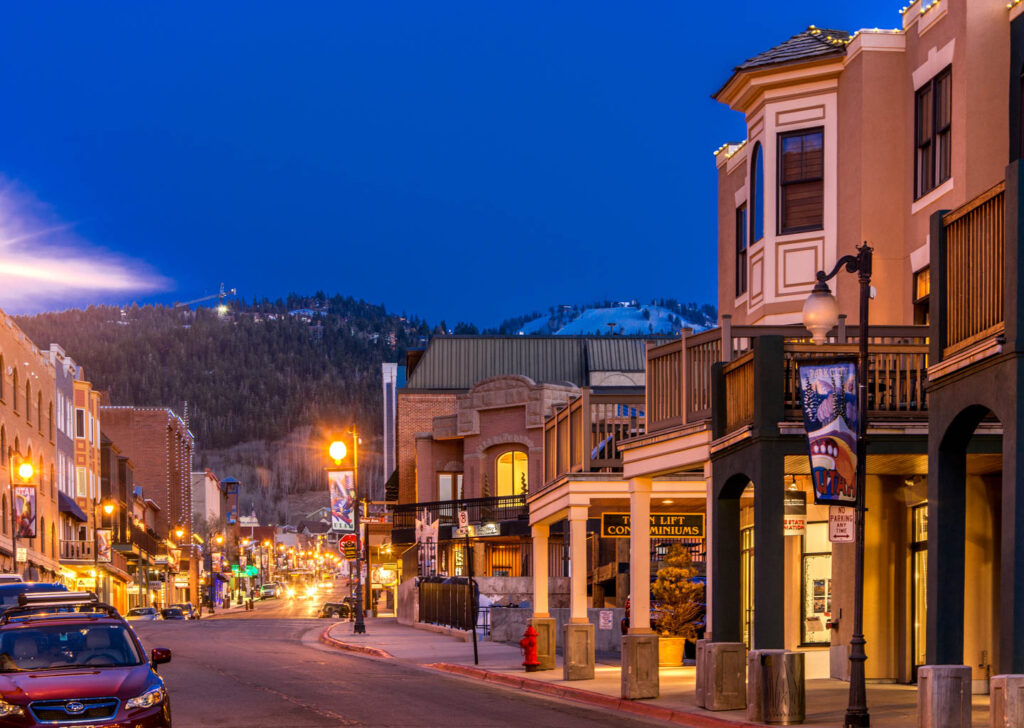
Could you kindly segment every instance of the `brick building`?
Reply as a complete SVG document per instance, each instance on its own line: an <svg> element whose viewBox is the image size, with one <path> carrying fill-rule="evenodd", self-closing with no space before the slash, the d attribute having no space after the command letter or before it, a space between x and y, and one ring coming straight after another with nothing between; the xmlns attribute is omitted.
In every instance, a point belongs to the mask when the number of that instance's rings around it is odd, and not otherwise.
<svg viewBox="0 0 1024 728"><path fill-rule="evenodd" d="M31 579L53 581L59 578L57 525L58 521L58 493L56 477L56 441L54 399L56 391L55 370L46 353L41 352L7 314L0 312L0 451L3 455L0 459L0 511L0 569L6 572L16 571ZM35 469L30 484L35 486L35 538L17 538L17 548L26 548L27 563L15 568L12 550L12 533L14 529L13 500L16 477L11 468L24 461L30 461Z"/></svg>
<svg viewBox="0 0 1024 728"><path fill-rule="evenodd" d="M195 442L184 421L170 409L122 406L104 406L100 408L104 431L134 466L134 483L144 488L145 497L158 505L154 527L156 534L180 547L177 562L172 555L171 566L189 575L186 587L183 577L176 581L177 587L168 597L174 600L183 598L187 587L194 602L198 594L198 567L191 545L192 519L191 460Z"/></svg>

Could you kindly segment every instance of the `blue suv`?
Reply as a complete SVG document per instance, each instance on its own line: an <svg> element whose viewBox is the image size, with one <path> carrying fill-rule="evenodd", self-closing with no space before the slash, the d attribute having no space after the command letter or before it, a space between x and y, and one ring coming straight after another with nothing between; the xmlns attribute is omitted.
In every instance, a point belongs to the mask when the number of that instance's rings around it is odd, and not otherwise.
<svg viewBox="0 0 1024 728"><path fill-rule="evenodd" d="M51 592L68 592L67 588L61 584L37 582L39 583L27 582L25 583L16 583L0 584L0 615L2 615L6 610L19 605L19 595L26 593Z"/></svg>

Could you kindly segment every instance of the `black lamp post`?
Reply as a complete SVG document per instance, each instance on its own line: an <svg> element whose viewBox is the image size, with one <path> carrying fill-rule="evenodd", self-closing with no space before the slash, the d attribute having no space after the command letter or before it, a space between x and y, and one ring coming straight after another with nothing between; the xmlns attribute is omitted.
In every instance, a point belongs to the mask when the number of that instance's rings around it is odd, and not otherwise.
<svg viewBox="0 0 1024 728"><path fill-rule="evenodd" d="M360 514L361 506L358 489L358 438L354 425L349 431L351 436L352 454L354 517L353 523L357 542L355 566L356 570L355 619L353 630L357 635L366 633L364 618L361 566L362 562L361 555L363 544L360 527ZM336 441L331 444L329 451L331 457L337 465L344 459L347 453L347 449L342 441Z"/></svg>
<svg viewBox="0 0 1024 728"><path fill-rule="evenodd" d="M866 469L867 388L869 303L871 296L872 249L865 241L856 255L842 256L830 273L817 271L817 281L803 308L803 322L812 333L815 344L824 344L828 333L838 322L838 308L827 284L843 267L848 272L857 273L860 287L859 304L859 344L857 374L858 406L856 450L857 460L855 514L855 555L853 629L850 645L850 679L849 698L843 728L857 728L869 726L870 720L867 706L865 680L866 642L863 633L864 563L864 532Z"/></svg>

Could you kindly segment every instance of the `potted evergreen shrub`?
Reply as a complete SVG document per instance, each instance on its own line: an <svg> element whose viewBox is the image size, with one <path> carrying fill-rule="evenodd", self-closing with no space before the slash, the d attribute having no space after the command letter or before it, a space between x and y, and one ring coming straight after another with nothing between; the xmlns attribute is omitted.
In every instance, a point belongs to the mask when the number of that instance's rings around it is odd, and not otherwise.
<svg viewBox="0 0 1024 728"><path fill-rule="evenodd" d="M656 579L652 586L652 595L657 605L657 627L659 634L659 664L663 666L681 666L687 640L697 640L699 626L703 621L705 606L705 589L703 584L696 581L698 570L693 565L688 551L682 544L676 543L670 547L664 566L658 570Z"/></svg>

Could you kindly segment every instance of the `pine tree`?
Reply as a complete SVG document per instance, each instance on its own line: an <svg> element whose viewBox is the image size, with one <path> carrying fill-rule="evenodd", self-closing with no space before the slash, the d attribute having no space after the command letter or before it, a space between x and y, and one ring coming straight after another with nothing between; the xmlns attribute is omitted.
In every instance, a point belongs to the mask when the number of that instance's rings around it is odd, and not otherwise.
<svg viewBox="0 0 1024 728"><path fill-rule="evenodd" d="M704 585L696 582L697 569L693 566L689 552L682 544L676 543L671 546L664 565L657 573L657 578L651 589L654 599L660 602L659 629L663 635L683 637L693 639L697 638L697 627L704 610Z"/></svg>

